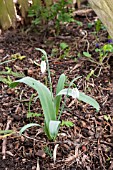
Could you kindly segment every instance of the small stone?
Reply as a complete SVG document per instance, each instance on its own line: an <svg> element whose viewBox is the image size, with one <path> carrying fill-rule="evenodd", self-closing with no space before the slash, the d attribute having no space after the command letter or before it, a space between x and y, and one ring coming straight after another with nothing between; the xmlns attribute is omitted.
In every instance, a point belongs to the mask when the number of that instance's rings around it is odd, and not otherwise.
<svg viewBox="0 0 113 170"><path fill-rule="evenodd" d="M0 49L0 54L1 54L5 51L3 49Z"/></svg>

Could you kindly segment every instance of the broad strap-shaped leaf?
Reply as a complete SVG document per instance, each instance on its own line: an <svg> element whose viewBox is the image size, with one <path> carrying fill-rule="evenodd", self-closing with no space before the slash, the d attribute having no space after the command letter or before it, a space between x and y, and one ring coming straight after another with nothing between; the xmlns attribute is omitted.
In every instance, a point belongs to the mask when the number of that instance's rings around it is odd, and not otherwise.
<svg viewBox="0 0 113 170"><path fill-rule="evenodd" d="M20 135L27 129L31 127L36 126L41 127L39 124L35 123L30 123L22 127L20 131Z"/></svg>
<svg viewBox="0 0 113 170"><path fill-rule="evenodd" d="M45 121L47 128L49 128L49 124L50 120L56 120L56 115L54 107L54 103L53 102L51 93L47 87L39 81L38 81L33 78L29 77L25 77L10 84L10 87L15 87L19 84L17 83L24 83L35 89L38 93L38 94L42 107L45 119Z"/></svg>
<svg viewBox="0 0 113 170"><path fill-rule="evenodd" d="M100 107L97 101L91 97L87 95L83 94L85 93L79 92L77 88L73 89L67 88L69 89L64 89L60 91L57 95L66 95L70 96L74 98L77 98L79 100L89 104L94 107L98 112L100 108Z"/></svg>
<svg viewBox="0 0 113 170"><path fill-rule="evenodd" d="M79 96L79 92L77 88L73 89L68 88L61 90L57 95L57 96L62 95L66 95L70 96L74 98L78 98Z"/></svg>
<svg viewBox="0 0 113 170"><path fill-rule="evenodd" d="M89 96L84 94L85 93L79 92L79 95L78 100L79 100L91 105L92 106L98 111L99 111L100 107L97 101L96 100Z"/></svg>
<svg viewBox="0 0 113 170"><path fill-rule="evenodd" d="M61 122L59 121L55 121L51 120L49 123L49 130L51 138L51 139L55 140L56 137L58 133L59 126Z"/></svg>
<svg viewBox="0 0 113 170"><path fill-rule="evenodd" d="M60 79L59 77L58 83L56 89L56 95L64 88L64 85L66 78L65 74L61 74ZM56 115L58 115L58 113L60 105L61 99L63 97L59 96L56 96L55 98L55 103L56 111Z"/></svg>

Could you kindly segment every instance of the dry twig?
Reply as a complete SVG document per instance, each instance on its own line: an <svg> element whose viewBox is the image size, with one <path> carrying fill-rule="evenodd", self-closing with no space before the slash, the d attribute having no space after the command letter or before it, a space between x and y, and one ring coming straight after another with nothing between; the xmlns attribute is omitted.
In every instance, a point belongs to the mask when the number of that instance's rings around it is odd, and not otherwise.
<svg viewBox="0 0 113 170"><path fill-rule="evenodd" d="M7 141L7 137L3 139L2 147L2 151L3 159L7 158L6 157L6 147ZM6 128L5 130L8 130L11 123L11 119L10 121L8 118Z"/></svg>

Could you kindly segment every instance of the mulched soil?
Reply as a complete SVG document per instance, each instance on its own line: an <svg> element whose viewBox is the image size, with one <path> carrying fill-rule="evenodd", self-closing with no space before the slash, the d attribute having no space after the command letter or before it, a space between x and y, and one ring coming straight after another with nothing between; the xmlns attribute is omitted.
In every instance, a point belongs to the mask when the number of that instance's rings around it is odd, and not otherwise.
<svg viewBox="0 0 113 170"><path fill-rule="evenodd" d="M41 113L42 117L37 117L27 118L28 106L29 100L32 94L38 95L34 90L22 84L15 89L11 89L6 82L0 82L0 126L2 130L9 129L13 129L16 133L6 138L0 137L0 170L40 170L51 170L55 169L64 170L113 170L113 58L111 54L108 54L108 58L103 61L101 65L99 62L99 53L94 52L97 45L101 48L104 45L108 43L108 35L106 30L101 29L98 34L95 31L95 25L88 29L88 23L94 23L96 16L92 10L91 12L80 14L75 16L75 19L82 22L82 26L75 23L71 23L61 27L61 33L55 37L53 28L46 29L41 31L40 28L33 29L28 32L28 29L22 28L15 30L9 30L1 34L0 39L0 64L0 77L8 79L8 75L13 80L19 79L18 75L14 76L10 71L7 75L2 72L10 68L11 68L13 72L17 72L21 74L20 77L24 74L24 76L30 76L41 81L41 82L45 83L47 78L47 74L42 75L40 71L40 67L33 62L40 64L41 58L41 53L34 48L42 48L47 52L49 60L54 92L59 75L64 72L68 78L67 84L74 78L78 76L82 76L75 83L80 91L82 91L96 99L100 105L100 111L98 112L89 105L77 101L70 98L67 101L65 109L60 120L68 120L73 122L74 126L69 128L65 126L61 127L57 138L55 141L49 141L42 130L39 128L31 128L25 131L24 136L19 136L19 130L26 124L33 122L43 125L43 115L38 99L36 102L32 101L30 111L36 113ZM63 55L64 51L60 49L60 42L66 42L69 46L68 52ZM22 60L17 59L9 62L16 52L27 57ZM54 163L52 155L56 144L58 144L56 161ZM92 55L91 59L83 55L83 51L88 51ZM94 70L94 74L88 77L92 70Z"/></svg>

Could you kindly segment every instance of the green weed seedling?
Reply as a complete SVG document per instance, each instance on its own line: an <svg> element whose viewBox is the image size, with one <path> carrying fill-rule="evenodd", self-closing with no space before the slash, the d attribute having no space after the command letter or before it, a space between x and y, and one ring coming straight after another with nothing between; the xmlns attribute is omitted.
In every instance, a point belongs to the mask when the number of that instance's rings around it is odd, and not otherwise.
<svg viewBox="0 0 113 170"><path fill-rule="evenodd" d="M70 49L68 44L64 42L63 42L61 43L60 44L60 52L61 54L59 58L62 59L63 59L68 56L69 56L69 51Z"/></svg>
<svg viewBox="0 0 113 170"><path fill-rule="evenodd" d="M89 52L85 52L84 50L83 54L85 57L90 58L91 58L91 54Z"/></svg>
<svg viewBox="0 0 113 170"><path fill-rule="evenodd" d="M53 156L51 149L47 146L44 147L44 151L51 159Z"/></svg>
<svg viewBox="0 0 113 170"><path fill-rule="evenodd" d="M91 70L87 76L86 79L88 82L90 78L93 74L94 76L94 70Z"/></svg>
<svg viewBox="0 0 113 170"><path fill-rule="evenodd" d="M0 76L1 74L0 78L0 82L3 82L5 84L10 85L12 81L11 77L9 76L13 76L19 78L25 77L24 76L24 74L16 72L13 72L11 68L7 67L5 67L6 71L0 71ZM7 75L7 77L3 77L6 76Z"/></svg>
<svg viewBox="0 0 113 170"><path fill-rule="evenodd" d="M75 126L74 125L72 121L66 121L62 120L61 126L71 127Z"/></svg>
<svg viewBox="0 0 113 170"><path fill-rule="evenodd" d="M74 82L77 78L73 79L69 85L69 87L68 88L64 88L66 78L65 74L61 74L58 81L56 88L56 94L54 97L52 90L53 92L51 78L48 60L47 53L42 49L37 48L36 50L40 50L45 58L45 62L47 66L48 76L49 83L49 87L46 87L44 84L37 80L31 77L25 77L10 84L10 87L14 88L15 87L20 83L24 83L29 86L36 90L38 94L39 99L41 104L44 116L44 127L36 123L32 123L28 124L21 128L20 133L21 134L28 128L33 126L42 127L49 140L55 140L57 136L59 128L60 128L61 121L60 119L63 112L64 107L66 102L66 98L70 96L79 100L87 103L94 107L98 112L99 110L99 104L92 98L79 91L77 88L71 88ZM65 95L65 97L64 101L62 105L60 104L62 100L62 95ZM69 126L69 123L68 124Z"/></svg>
<svg viewBox="0 0 113 170"><path fill-rule="evenodd" d="M53 57L57 57L59 52L58 47L57 49L56 47L52 49L51 56Z"/></svg>
<svg viewBox="0 0 113 170"><path fill-rule="evenodd" d="M111 53L113 53L113 44L105 44L104 46L100 48L96 48L95 51L96 52L100 53L99 54L99 63L102 64L105 58L108 58L108 55Z"/></svg>
<svg viewBox="0 0 113 170"><path fill-rule="evenodd" d="M30 110L32 100L35 95L33 94L32 94L29 101L28 105L28 109L27 118L38 117L42 116L42 114L38 113L31 112L31 108Z"/></svg>
<svg viewBox="0 0 113 170"><path fill-rule="evenodd" d="M12 82L11 78L9 77L11 76L7 76L7 78L6 78L2 76L0 76L0 82L1 82L5 84L10 85Z"/></svg>

